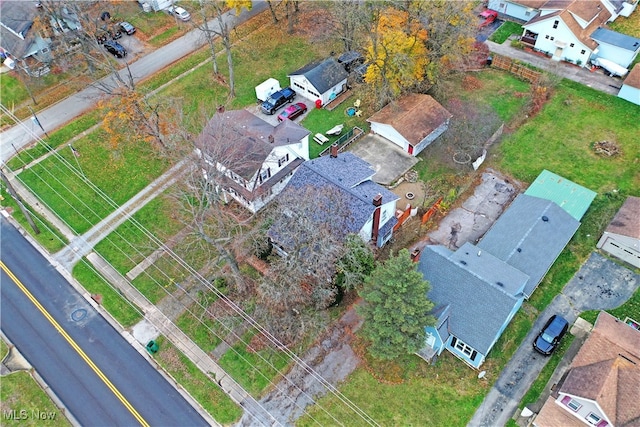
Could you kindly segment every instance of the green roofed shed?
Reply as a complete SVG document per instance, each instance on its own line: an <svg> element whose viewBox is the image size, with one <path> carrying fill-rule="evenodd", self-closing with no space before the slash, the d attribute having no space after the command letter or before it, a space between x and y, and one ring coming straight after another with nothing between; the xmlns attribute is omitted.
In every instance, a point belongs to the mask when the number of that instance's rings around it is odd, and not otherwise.
<svg viewBox="0 0 640 427"><path fill-rule="evenodd" d="M543 170L540 174L524 193L527 195L534 196L554 202L579 222L587 210L595 197L596 193L567 179L547 170Z"/></svg>

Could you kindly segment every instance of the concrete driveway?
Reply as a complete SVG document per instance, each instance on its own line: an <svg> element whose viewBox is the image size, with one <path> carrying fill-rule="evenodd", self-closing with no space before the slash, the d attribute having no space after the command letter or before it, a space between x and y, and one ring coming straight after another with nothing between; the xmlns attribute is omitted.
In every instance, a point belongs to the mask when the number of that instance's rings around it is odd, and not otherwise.
<svg viewBox="0 0 640 427"><path fill-rule="evenodd" d="M496 426L505 425L517 408L518 404L549 359L535 352L532 348L531 343L548 318L555 313L560 314L573 324L581 312L594 309L603 310L618 307L628 300L640 285L640 276L597 253L594 252L558 295L540 315L521 345L505 368L468 425L473 426Z"/></svg>
<svg viewBox="0 0 640 427"><path fill-rule="evenodd" d="M377 135L367 134L359 141L347 149L372 165L376 172L373 177L373 181L383 185L390 185L398 179L418 162L419 159L404 152L401 148L381 137Z"/></svg>

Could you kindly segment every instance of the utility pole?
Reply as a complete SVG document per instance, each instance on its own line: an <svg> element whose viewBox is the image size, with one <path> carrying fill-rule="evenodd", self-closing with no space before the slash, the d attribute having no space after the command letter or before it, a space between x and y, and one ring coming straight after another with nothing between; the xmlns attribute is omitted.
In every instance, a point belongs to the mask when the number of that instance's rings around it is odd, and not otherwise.
<svg viewBox="0 0 640 427"><path fill-rule="evenodd" d="M35 234L40 234L40 231L33 220L29 211L25 207L21 198L17 193L8 179L2 170L0 170L0 177L5 183L10 194L16 201L26 219L32 228Z"/></svg>
<svg viewBox="0 0 640 427"><path fill-rule="evenodd" d="M32 108L29 105L28 107L32 114L32 118L35 123L37 124L47 137L48 138L50 137L43 127L40 122Z"/></svg>

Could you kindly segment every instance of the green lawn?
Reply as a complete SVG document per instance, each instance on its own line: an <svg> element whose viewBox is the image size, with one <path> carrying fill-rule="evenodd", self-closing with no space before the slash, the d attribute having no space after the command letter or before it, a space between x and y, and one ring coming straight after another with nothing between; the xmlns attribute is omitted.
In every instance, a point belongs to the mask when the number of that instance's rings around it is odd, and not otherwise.
<svg viewBox="0 0 640 427"><path fill-rule="evenodd" d="M519 35L523 34L523 29L521 25L511 21L505 21L488 39L494 42L500 44L504 43L512 34Z"/></svg>
<svg viewBox="0 0 640 427"><path fill-rule="evenodd" d="M2 415L1 426L26 426L33 427L45 425L50 426L71 426L62 411L55 406L51 400L31 376L28 371L19 371L0 377L0 411ZM0 339L0 355L3 359L8 351L8 345ZM8 419L10 413L15 415L15 419ZM38 416L47 418L40 420Z"/></svg>
<svg viewBox="0 0 640 427"><path fill-rule="evenodd" d="M11 110L12 108L29 99L29 94L25 87L14 73L2 73L0 76L0 91L3 105L7 106Z"/></svg>

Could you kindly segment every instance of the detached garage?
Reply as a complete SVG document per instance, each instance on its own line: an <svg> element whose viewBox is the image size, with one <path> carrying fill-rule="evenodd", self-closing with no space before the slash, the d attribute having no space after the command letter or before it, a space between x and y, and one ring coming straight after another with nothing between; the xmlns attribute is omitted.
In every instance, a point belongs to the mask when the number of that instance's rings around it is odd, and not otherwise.
<svg viewBox="0 0 640 427"><path fill-rule="evenodd" d="M323 61L310 63L290 74L289 75L291 88L299 94L315 102L320 101L323 106L329 103L341 93L347 89L347 79L348 75L343 66L339 64L333 58L329 58Z"/></svg>
<svg viewBox="0 0 640 427"><path fill-rule="evenodd" d="M628 197L622 206L604 232L597 245L598 248L628 263L637 268L640 268L640 222L637 215L640 211L640 198L636 197Z"/></svg>
<svg viewBox="0 0 640 427"><path fill-rule="evenodd" d="M636 64L624 81L622 86L617 96L637 105L640 105L640 65Z"/></svg>

